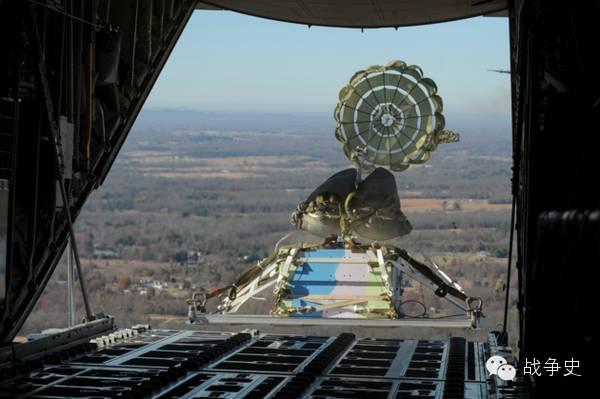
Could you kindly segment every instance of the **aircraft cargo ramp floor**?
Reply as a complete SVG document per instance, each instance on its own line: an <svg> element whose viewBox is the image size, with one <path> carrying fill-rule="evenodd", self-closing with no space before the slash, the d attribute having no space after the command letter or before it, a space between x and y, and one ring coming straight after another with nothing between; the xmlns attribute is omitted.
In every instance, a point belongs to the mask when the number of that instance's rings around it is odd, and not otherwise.
<svg viewBox="0 0 600 399"><path fill-rule="evenodd" d="M291 335L264 333L249 329L236 332L185 330L153 330L143 325L88 340L74 347L47 354L41 359L27 361L11 370L20 375L3 376L8 379L0 387L1 398L202 398L372 398L402 399L407 398L525 398L523 382L504 381L486 371L485 362L492 354L500 354L510 360L508 349L497 346L494 334L490 335L487 342L475 342L456 337L445 340L418 340L361 338L350 333L342 333L335 336L318 335Z"/></svg>

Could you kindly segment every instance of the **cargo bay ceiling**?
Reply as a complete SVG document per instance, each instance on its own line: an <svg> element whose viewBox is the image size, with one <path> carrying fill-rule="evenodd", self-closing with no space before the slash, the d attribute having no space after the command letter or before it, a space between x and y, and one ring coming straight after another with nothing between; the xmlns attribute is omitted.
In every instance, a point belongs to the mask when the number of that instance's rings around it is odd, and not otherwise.
<svg viewBox="0 0 600 399"><path fill-rule="evenodd" d="M507 0L422 0L418 1L404 0L256 0L252 1L242 0L200 0L197 8L209 8L230 10L254 16L308 25L359 28L394 27L417 25L448 21L483 15L502 15L507 16Z"/></svg>

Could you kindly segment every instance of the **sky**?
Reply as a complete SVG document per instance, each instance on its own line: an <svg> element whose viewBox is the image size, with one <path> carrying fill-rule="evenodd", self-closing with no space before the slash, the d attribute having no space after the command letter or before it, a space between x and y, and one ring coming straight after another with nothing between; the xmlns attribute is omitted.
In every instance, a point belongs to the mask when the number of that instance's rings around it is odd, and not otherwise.
<svg viewBox="0 0 600 399"><path fill-rule="evenodd" d="M356 71L372 65L380 65L396 59L421 66L425 74L438 84L438 93L443 99L446 118L453 115L503 115L510 117L510 78L508 74L494 73L488 69L509 69L508 18L475 18L445 23L414 27L375 29L366 30L307 26L268 20L224 11L195 11L183 33L146 103L146 109L182 109L206 111L290 113L333 113L339 91Z"/></svg>

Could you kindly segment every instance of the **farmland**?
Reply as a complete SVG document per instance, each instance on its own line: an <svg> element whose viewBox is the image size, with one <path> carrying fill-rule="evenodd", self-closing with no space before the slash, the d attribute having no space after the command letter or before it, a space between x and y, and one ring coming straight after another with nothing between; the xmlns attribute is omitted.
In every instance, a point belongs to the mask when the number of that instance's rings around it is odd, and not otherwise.
<svg viewBox="0 0 600 399"><path fill-rule="evenodd" d="M271 252L276 240L293 229L288 219L297 204L331 174L350 166L333 135L331 125L314 120L290 120L288 126L279 119L270 126L266 116L263 122L243 123L244 129L194 122L184 127L138 123L105 182L90 198L76 223L76 232L93 308L114 314L120 326L149 321L151 315L160 315L166 319L185 316L187 309L184 301L195 288L226 285L232 282L240 272ZM405 248L417 258L437 264L471 293L485 299L485 328L496 328L502 317L508 246L510 207L510 140L506 131L499 130L496 136L481 137L474 131L465 132L460 143L442 145L427 164L412 167L396 176L402 209L414 227L410 235L393 240L393 244ZM62 261L23 329L22 334L66 324L66 267ZM422 300L432 311L445 314L451 311L434 295L411 284L406 291L406 297ZM160 317L153 316L152 323L160 325ZM516 296L513 292L511 305L514 310ZM319 236L302 239L320 241ZM81 303L77 296L78 310L81 315Z"/></svg>

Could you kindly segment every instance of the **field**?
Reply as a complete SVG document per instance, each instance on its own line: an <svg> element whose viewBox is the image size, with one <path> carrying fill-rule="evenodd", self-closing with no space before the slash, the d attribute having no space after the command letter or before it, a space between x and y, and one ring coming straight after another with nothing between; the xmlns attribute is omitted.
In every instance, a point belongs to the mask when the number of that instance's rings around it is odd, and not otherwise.
<svg viewBox="0 0 600 399"><path fill-rule="evenodd" d="M90 198L76 223L77 237L83 260L84 272L94 309L115 315L120 325L151 321L156 326L165 320L187 315L185 301L196 288L230 284L241 271L269 254L277 240L292 229L289 218L296 205L331 174L350 166L333 135L331 123L317 119L288 117L288 122L264 116L261 121L232 121L238 125L218 127L211 117L181 126L139 122L105 182ZM424 261L436 263L473 295L481 296L485 303L484 328L497 328L502 318L508 246L510 206L510 140L506 131L500 130L493 136L480 136L477 131L464 131L461 143L442 145L427 164L412 167L396 176L402 208L414 227L410 235L392 241ZM66 325L66 270L64 262L59 265L46 290L23 329L22 334ZM431 313L442 315L454 312L437 297L413 284L407 287L406 297L423 301ZM512 291L511 312L515 309L516 293ZM77 304L81 315L81 303L77 295ZM511 329L517 321L511 316Z"/></svg>

